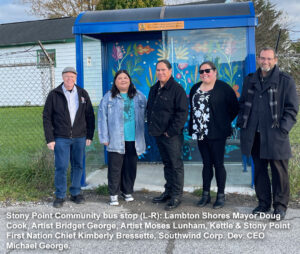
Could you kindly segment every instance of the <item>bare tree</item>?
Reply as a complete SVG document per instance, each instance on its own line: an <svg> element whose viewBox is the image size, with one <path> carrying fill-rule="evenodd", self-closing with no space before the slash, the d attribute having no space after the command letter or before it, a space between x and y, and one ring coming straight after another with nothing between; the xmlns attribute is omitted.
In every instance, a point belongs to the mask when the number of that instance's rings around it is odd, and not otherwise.
<svg viewBox="0 0 300 254"><path fill-rule="evenodd" d="M289 35L289 31L287 21L285 15L282 10L278 11L276 9L276 4L272 4L269 0L252 0L255 8L256 17L258 18L258 24L255 30L256 54L262 48L266 46L270 46L274 48L277 46L277 52L279 56L279 65L282 70L288 72L292 75L296 82L299 93L300 95L300 67L299 54L297 54L297 44L293 44L290 39ZM234 0L237 2L245 2L249 0Z"/></svg>
<svg viewBox="0 0 300 254"><path fill-rule="evenodd" d="M47 18L56 18L70 16L76 17L80 12L85 11L91 11L96 9L96 6L99 1L100 0L20 0L24 3L29 4L31 5L31 9L30 13L37 16L41 16Z"/></svg>
<svg viewBox="0 0 300 254"><path fill-rule="evenodd" d="M105 10L120 9L137 8L156 7L162 6L164 5L164 1L162 0L100 0L97 5L97 10Z"/></svg>

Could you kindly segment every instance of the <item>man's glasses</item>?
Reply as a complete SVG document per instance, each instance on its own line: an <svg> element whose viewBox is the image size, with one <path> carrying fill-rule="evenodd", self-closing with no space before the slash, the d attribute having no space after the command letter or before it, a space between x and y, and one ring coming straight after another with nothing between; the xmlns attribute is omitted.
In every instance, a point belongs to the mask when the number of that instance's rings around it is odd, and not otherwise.
<svg viewBox="0 0 300 254"><path fill-rule="evenodd" d="M214 68L210 68L210 69L199 70L199 73L202 74L205 72L206 73L210 73L211 70L214 70Z"/></svg>
<svg viewBox="0 0 300 254"><path fill-rule="evenodd" d="M262 61L267 61L265 60L270 61L271 61L275 58L271 58L259 57Z"/></svg>

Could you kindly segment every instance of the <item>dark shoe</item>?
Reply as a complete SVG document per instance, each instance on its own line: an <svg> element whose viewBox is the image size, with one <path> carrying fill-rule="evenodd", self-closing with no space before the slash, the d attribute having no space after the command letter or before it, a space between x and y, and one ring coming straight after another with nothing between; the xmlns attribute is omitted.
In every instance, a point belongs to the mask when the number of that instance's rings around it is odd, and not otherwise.
<svg viewBox="0 0 300 254"><path fill-rule="evenodd" d="M270 208L269 208L262 206L259 205L259 206L255 208L252 212L252 214L255 214L266 213L270 211Z"/></svg>
<svg viewBox="0 0 300 254"><path fill-rule="evenodd" d="M65 199L57 198L56 198L53 203L53 207L58 208L62 207L64 202L65 202Z"/></svg>
<svg viewBox="0 0 300 254"><path fill-rule="evenodd" d="M77 204L81 204L85 203L85 201L84 197L80 194L79 195L73 196L71 194L70 200L75 203Z"/></svg>
<svg viewBox="0 0 300 254"><path fill-rule="evenodd" d="M198 207L203 207L208 204L209 204L211 200L210 193L207 191L203 191L202 196L202 197L197 204Z"/></svg>
<svg viewBox="0 0 300 254"><path fill-rule="evenodd" d="M274 211L273 216L274 214L274 220L275 220L279 221L284 219L286 214L286 212L277 208L275 208Z"/></svg>
<svg viewBox="0 0 300 254"><path fill-rule="evenodd" d="M216 209L218 209L224 207L225 203L225 194L217 194L217 197L215 203L213 204L213 208Z"/></svg>
<svg viewBox="0 0 300 254"><path fill-rule="evenodd" d="M173 198L166 204L165 209L165 210L169 210L167 211L175 209L180 205L181 201L180 199L176 198L173 199Z"/></svg>
<svg viewBox="0 0 300 254"><path fill-rule="evenodd" d="M158 197L154 197L152 200L153 203L164 203L168 201L171 197L167 194L165 192L163 193Z"/></svg>

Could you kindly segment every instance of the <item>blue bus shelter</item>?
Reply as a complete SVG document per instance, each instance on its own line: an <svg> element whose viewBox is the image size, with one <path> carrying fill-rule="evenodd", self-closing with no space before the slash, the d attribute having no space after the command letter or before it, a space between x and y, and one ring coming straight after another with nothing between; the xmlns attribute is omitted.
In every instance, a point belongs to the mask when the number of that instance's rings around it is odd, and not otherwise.
<svg viewBox="0 0 300 254"><path fill-rule="evenodd" d="M129 72L136 87L148 97L150 87L156 82L155 67L156 62L161 59L167 59L172 63L173 75L177 82L181 84L188 95L191 87L200 80L198 70L201 63L206 60L214 61L218 70L218 78L228 83L234 90L239 98L241 93L243 78L249 73L255 71L255 27L257 22L252 1L241 3L219 4L205 4L157 7L153 8L97 11L81 13L76 19L73 29L76 39L76 62L78 74L78 84L85 86L86 75L89 75L84 58L85 52L85 43L90 40L99 41L99 57L101 63L99 87L104 95L111 88L114 75L119 69L125 69ZM241 156L239 148L239 133L233 123L233 135L228 141L226 146L225 161L241 161ZM182 156L185 161L201 161L196 145L187 134L187 129L184 133L185 138ZM139 159L143 161L156 161L160 160L159 154L153 139L146 134L147 150Z"/></svg>

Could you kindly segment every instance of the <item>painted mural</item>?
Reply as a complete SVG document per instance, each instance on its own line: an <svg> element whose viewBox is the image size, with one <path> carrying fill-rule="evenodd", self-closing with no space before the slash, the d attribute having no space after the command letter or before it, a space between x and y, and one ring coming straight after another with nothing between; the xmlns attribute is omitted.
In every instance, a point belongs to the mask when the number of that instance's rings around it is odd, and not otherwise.
<svg viewBox="0 0 300 254"><path fill-rule="evenodd" d="M110 90L115 72L121 69L125 69L129 72L136 87L147 96L150 88L156 81L155 66L157 61L161 59L167 59L172 63L173 75L177 82L181 84L188 95L192 86L196 83L200 81L198 70L201 63L207 60L213 61L217 67L218 71L218 78L229 84L234 90L237 96L240 97L242 83L244 75L245 60L247 55L246 43L246 28L226 28L224 29L180 30L174 31L163 31L161 39L146 40L136 40L112 41L107 43L108 57L108 75L109 85L106 90ZM239 133L233 122L233 134L227 142L225 156L225 161L241 161L241 156L239 148ZM184 132L184 143L182 155L185 161L199 161L201 158L196 144L187 133L187 123ZM160 161L159 153L153 138L149 136L146 129L146 135L147 149L146 153L140 156L140 160L145 161Z"/></svg>

